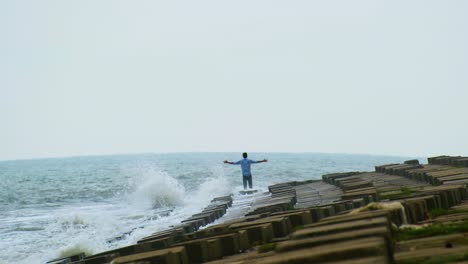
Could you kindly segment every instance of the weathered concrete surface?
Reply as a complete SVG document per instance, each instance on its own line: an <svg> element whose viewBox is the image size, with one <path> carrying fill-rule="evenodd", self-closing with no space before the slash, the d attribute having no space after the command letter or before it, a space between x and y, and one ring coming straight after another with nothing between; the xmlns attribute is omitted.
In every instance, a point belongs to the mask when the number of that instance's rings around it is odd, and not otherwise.
<svg viewBox="0 0 468 264"><path fill-rule="evenodd" d="M131 256L119 257L112 261L112 264L118 264L133 263L147 261L150 263L173 264L180 263L182 264L189 263L187 258L186 251L185 247L172 247L174 248L160 250L137 254L129 255Z"/></svg>
<svg viewBox="0 0 468 264"><path fill-rule="evenodd" d="M310 248L286 252L282 254L274 255L256 260L250 263L266 264L269 263L314 263L333 262L343 260L357 259L365 257L374 256L382 257L383 263L391 263L390 256L391 253L387 251L386 240L380 237L370 237L368 238L356 239L352 241L340 242L337 243Z"/></svg>

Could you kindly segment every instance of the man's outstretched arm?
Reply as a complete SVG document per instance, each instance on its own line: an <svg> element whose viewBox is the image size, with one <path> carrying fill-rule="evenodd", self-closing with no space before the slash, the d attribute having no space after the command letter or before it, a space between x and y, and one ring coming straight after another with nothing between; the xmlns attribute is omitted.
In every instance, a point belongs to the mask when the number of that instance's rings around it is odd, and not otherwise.
<svg viewBox="0 0 468 264"><path fill-rule="evenodd" d="M268 160L267 159L263 159L263 160L256 161L256 163L268 162Z"/></svg>
<svg viewBox="0 0 468 264"><path fill-rule="evenodd" d="M234 162L231 162L227 160L225 160L224 163L231 164L233 165L237 163Z"/></svg>

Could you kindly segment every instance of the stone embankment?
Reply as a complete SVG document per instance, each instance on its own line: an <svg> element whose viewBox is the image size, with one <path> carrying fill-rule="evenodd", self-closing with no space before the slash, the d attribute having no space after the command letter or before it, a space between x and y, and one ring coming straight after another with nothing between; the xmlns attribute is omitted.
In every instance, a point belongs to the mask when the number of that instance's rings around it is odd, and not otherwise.
<svg viewBox="0 0 468 264"><path fill-rule="evenodd" d="M416 160L410 160L400 164L377 165L374 172L352 172L323 175L322 180L280 183L269 187L269 193L259 195L233 217L230 205L237 203L229 196L216 198L201 212L190 217L171 229L153 234L140 240L137 244L91 256L78 255L50 262L54 264L64 263L83 264L108 263L116 264L187 263L334 263L342 264L381 263L468 263L468 157L441 156L428 158L428 164L422 165Z"/></svg>

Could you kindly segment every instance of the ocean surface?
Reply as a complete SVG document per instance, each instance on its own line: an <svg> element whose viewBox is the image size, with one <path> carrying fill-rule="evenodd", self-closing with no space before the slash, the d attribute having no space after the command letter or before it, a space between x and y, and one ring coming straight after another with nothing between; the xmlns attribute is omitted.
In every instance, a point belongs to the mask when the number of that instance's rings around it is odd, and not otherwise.
<svg viewBox="0 0 468 264"><path fill-rule="evenodd" d="M178 153L176 154L149 154L75 157L65 158L7 161L0 161L0 264L13 263L44 263L55 258L78 252L96 253L136 243L140 239L157 231L165 229L202 210L214 197L237 193L243 188L239 165L229 165L222 162L227 159L233 161L241 160L241 153ZM270 162L252 165L253 182L256 189L267 190L267 186L276 183L294 180L319 179L323 174L348 171L373 171L375 165L397 162L419 157L406 157L336 154L304 153L250 153L249 158L258 160L266 158ZM169 214L160 213L171 210ZM420 157L420 162L427 162Z"/></svg>

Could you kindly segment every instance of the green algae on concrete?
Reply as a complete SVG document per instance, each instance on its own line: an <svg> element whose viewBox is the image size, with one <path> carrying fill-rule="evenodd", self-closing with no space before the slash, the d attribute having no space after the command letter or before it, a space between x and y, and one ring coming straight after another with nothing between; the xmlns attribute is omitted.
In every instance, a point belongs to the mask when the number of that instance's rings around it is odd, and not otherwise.
<svg viewBox="0 0 468 264"><path fill-rule="evenodd" d="M459 223L443 224L436 224L414 228L405 228L395 229L393 236L396 241L402 241L420 238L433 236L453 234L465 232L468 232L468 221L464 221Z"/></svg>

